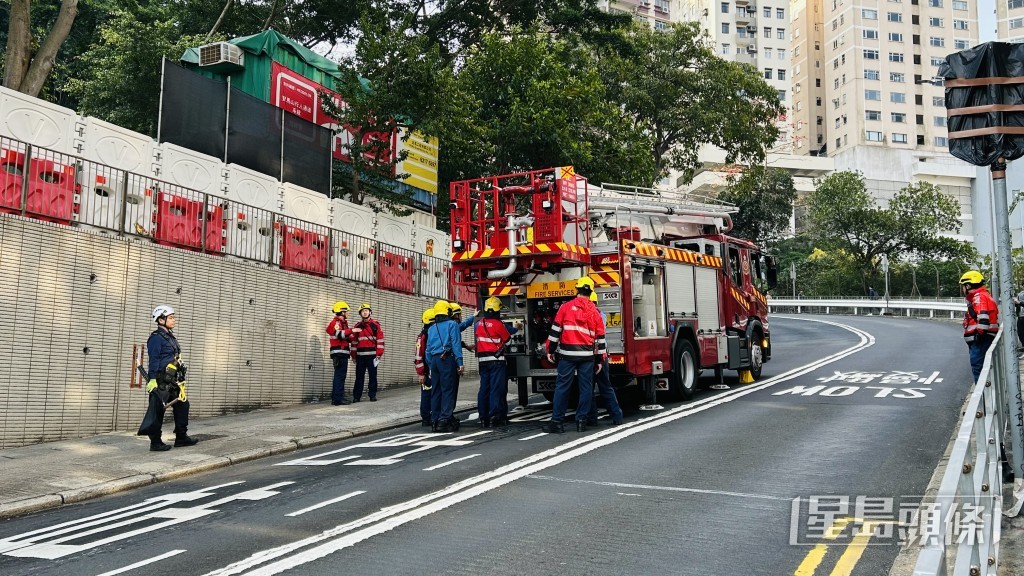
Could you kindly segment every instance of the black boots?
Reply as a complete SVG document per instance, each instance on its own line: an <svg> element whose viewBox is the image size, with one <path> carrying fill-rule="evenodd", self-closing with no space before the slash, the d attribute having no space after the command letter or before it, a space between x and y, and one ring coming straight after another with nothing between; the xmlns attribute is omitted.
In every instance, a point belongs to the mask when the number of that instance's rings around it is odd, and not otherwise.
<svg viewBox="0 0 1024 576"><path fill-rule="evenodd" d="M159 444L151 443L150 451L158 452L171 450L171 445L160 442Z"/></svg>
<svg viewBox="0 0 1024 576"><path fill-rule="evenodd" d="M562 422L550 421L545 425L544 430L549 433L557 433L559 434L564 432L564 428Z"/></svg>
<svg viewBox="0 0 1024 576"><path fill-rule="evenodd" d="M183 434L176 437L176 439L174 443L174 447L187 447L195 445L198 443L197 439L190 437L186 434Z"/></svg>
<svg viewBox="0 0 1024 576"><path fill-rule="evenodd" d="M585 420L577 420L576 423L576 428L577 432L582 432L586 431L586 426L587 424Z"/></svg>

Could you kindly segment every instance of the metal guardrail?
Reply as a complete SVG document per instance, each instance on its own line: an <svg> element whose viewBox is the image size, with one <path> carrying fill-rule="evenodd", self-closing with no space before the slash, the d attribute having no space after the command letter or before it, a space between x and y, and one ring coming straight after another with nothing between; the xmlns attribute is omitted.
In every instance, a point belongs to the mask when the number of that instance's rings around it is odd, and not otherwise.
<svg viewBox="0 0 1024 576"><path fill-rule="evenodd" d="M1000 447L1007 424L1009 389L1003 362L1003 350L1000 340L1004 335L1002 328L990 347L977 383L973 388L936 496L927 511L931 515L926 521L915 522L919 527L928 526L927 534L921 534L923 540L913 576L946 576L951 562L953 575L974 576L995 575L997 570L1000 533L1003 506L1001 453ZM970 523L969 530L964 530L964 523ZM923 506L919 514L926 514Z"/></svg>
<svg viewBox="0 0 1024 576"><path fill-rule="evenodd" d="M454 290L450 278L451 265L447 259L435 257L257 207L94 162L78 156L64 154L0 136L0 211L129 237L146 238L157 243L193 251L251 261L287 270L352 281L391 291L437 299L468 299L468 295Z"/></svg>
<svg viewBox="0 0 1024 576"><path fill-rule="evenodd" d="M769 312L778 312L792 309L799 313L811 313L824 311L825 314L842 313L847 310L854 315L862 313L869 314L896 314L912 316L912 311L927 311L929 317L934 317L936 312L948 313L950 318L954 318L966 311L966 303L963 299L937 300L882 299L876 300L869 299L845 298L834 299L826 298L788 299L768 298Z"/></svg>

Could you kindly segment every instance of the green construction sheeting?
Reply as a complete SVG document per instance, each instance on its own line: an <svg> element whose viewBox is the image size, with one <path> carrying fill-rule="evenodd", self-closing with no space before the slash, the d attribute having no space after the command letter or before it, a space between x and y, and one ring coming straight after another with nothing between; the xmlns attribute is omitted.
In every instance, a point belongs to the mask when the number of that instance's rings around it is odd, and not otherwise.
<svg viewBox="0 0 1024 576"><path fill-rule="evenodd" d="M270 86L271 66L274 61L332 90L336 88L336 80L340 78L337 64L272 29L253 35L227 41L245 51L244 69L227 75L212 73L198 67L199 59L198 48L188 48L181 57L182 61L192 65L197 72L210 77L219 78L230 76L232 86L264 101L270 101Z"/></svg>

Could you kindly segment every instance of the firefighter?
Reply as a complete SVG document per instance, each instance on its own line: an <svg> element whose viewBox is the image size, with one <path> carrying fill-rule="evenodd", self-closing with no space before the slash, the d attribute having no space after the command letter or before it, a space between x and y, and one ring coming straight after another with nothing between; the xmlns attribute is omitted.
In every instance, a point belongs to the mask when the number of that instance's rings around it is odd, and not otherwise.
<svg viewBox="0 0 1024 576"><path fill-rule="evenodd" d="M420 409L421 418L423 426L431 426L431 403L432 389L430 381L429 370L425 360L425 353L428 330L435 318L434 308L429 308L422 313L423 327L416 341L416 354L414 360L414 364L421 388Z"/></svg>
<svg viewBox="0 0 1024 576"><path fill-rule="evenodd" d="M181 349L173 333L176 323L176 317L172 306L160 305L153 310L152 317L157 326L147 340L147 351L149 358L148 382L146 389L150 396L151 407L158 404L155 417L146 432L151 442L150 451L168 451L172 447L162 442L162 422L166 403L171 403L175 426L174 431L176 438L173 447L184 447L196 445L199 441L187 435L189 407L186 390L186 368L181 359ZM153 398L159 398L158 403Z"/></svg>
<svg viewBox="0 0 1024 576"><path fill-rule="evenodd" d="M461 340L461 333L473 324L477 317L472 316L465 320L462 319L462 306L456 302L449 302L450 316L453 321L457 323L460 334L460 346L465 350L474 351L474 347L472 343L468 344ZM461 381L461 377L457 376L452 399L453 407L457 400Z"/></svg>
<svg viewBox="0 0 1024 576"><path fill-rule="evenodd" d="M998 318L998 308L995 302L983 284L985 280L982 274L974 269L963 274L959 281L961 292L967 301L967 310L963 320L964 338L969 348L969 355L974 381L977 382L983 365L985 356L999 329Z"/></svg>
<svg viewBox="0 0 1024 576"><path fill-rule="evenodd" d="M559 434L564 431L562 422L567 408L568 395L575 375L578 377L579 401L576 412L576 431L585 431L592 399L592 382L595 371L601 372L606 354L604 343L604 327L597 309L589 297L594 289L594 282L585 275L576 282L577 297L560 307L552 324L547 344L547 361L554 363L557 355L557 376L551 420L546 424L546 431ZM595 360L599 362L595 367Z"/></svg>
<svg viewBox="0 0 1024 576"><path fill-rule="evenodd" d="M450 304L444 300L438 300L434 307L434 323L428 328L425 354L431 382L431 410L432 430L436 432L445 432L459 430L459 421L454 415L454 394L457 378L464 372L461 342L458 326L451 318Z"/></svg>
<svg viewBox="0 0 1024 576"><path fill-rule="evenodd" d="M349 306L345 301L338 301L332 307L335 317L326 325L325 332L329 335L330 355L334 371L332 385L332 405L336 406L350 404L350 400L345 396L345 384L347 373L350 350L350 344L351 330L348 324L347 317Z"/></svg>
<svg viewBox="0 0 1024 576"><path fill-rule="evenodd" d="M595 376L599 393L611 417L612 426L617 426L621 424L623 419L623 414L610 380L610 370L607 355L605 355L601 369ZM596 398L591 404L590 411L586 422L591 425L596 425L598 421L598 408ZM607 320L605 313L598 309L602 323L602 327L606 326ZM591 291L590 299L596 306L598 299L596 291ZM599 339L603 340L605 337L603 328Z"/></svg>
<svg viewBox="0 0 1024 576"><path fill-rule="evenodd" d="M478 394L478 412L481 427L485 428L502 426L507 423L507 413L506 400L508 392L507 366L505 360L504 351L512 335L517 329L508 327L499 317L502 302L496 297L491 296L485 301L483 309L483 318L477 322L475 329L475 352L479 363L480 379L480 388Z"/></svg>
<svg viewBox="0 0 1024 576"><path fill-rule="evenodd" d="M369 377L368 392L369 400L375 403L378 390L377 367L384 353L384 333L380 323L371 317L372 311L370 303L364 303L360 306L359 313L361 320L351 329L355 340L356 372L356 382L353 393L353 402L360 402L363 391L365 376Z"/></svg>

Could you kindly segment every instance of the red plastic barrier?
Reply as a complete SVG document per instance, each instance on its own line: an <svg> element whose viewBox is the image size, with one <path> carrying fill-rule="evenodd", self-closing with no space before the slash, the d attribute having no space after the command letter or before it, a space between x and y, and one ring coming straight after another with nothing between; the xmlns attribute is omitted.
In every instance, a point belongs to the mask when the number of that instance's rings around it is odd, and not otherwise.
<svg viewBox="0 0 1024 576"><path fill-rule="evenodd" d="M203 203L167 193L159 193L156 213L154 217L155 227L153 234L154 240L160 244L175 246L197 251L203 249L202 240L202 225ZM207 213L205 252L220 253L225 249L226 225L222 206L208 206Z"/></svg>
<svg viewBox="0 0 1024 576"><path fill-rule="evenodd" d="M281 224L280 228L281 238L281 269L326 276L328 272L328 256L329 244L328 239L325 235Z"/></svg>
<svg viewBox="0 0 1024 576"><path fill-rule="evenodd" d="M42 220L66 224L70 223L78 212L77 195L79 188L76 182L76 168L72 165L65 165L46 159L39 158L30 160L28 186L25 209L26 215ZM23 179L24 153L5 149L0 157L0 164L3 170L0 182L0 211L20 214Z"/></svg>
<svg viewBox="0 0 1024 576"><path fill-rule="evenodd" d="M378 254L378 288L409 294L413 294L415 289L413 261L411 257L401 255L382 250Z"/></svg>

